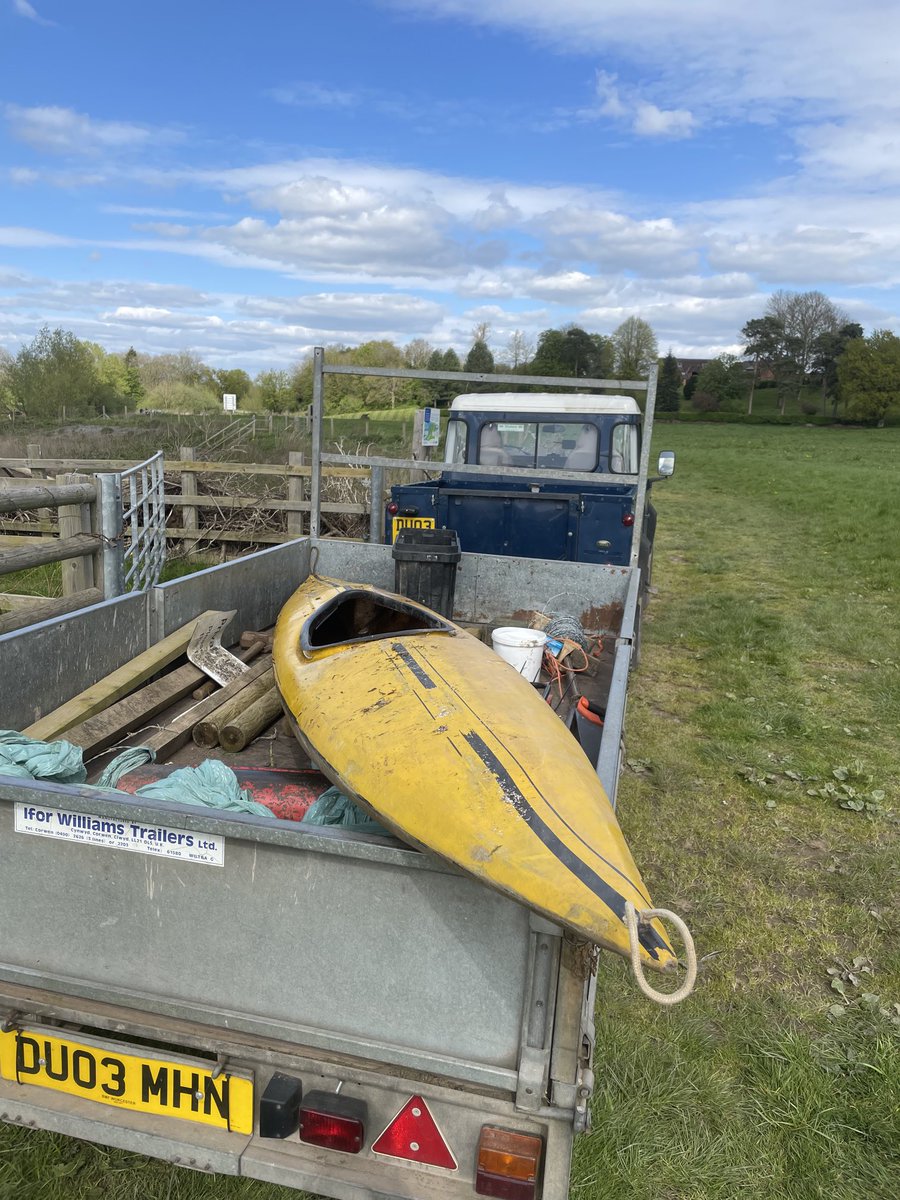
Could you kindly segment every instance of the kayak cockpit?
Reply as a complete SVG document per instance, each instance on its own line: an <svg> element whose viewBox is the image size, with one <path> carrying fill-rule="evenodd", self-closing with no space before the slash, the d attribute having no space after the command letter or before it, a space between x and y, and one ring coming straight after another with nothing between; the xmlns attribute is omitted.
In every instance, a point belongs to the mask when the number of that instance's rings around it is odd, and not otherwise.
<svg viewBox="0 0 900 1200"><path fill-rule="evenodd" d="M340 593L312 614L303 625L301 636L301 648L306 653L384 638L431 632L453 633L453 626L436 614L404 600L365 590L349 589Z"/></svg>

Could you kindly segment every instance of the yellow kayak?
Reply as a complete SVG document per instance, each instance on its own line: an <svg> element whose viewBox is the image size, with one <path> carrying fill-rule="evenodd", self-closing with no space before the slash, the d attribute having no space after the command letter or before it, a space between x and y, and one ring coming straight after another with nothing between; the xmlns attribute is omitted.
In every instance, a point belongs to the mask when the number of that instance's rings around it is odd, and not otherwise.
<svg viewBox="0 0 900 1200"><path fill-rule="evenodd" d="M627 956L626 900L640 910L653 907L598 777L564 725L528 683L474 636L413 601L371 587L311 576L286 603L277 622L273 649L276 680L303 747L328 777L402 839L424 846L487 883L605 947ZM642 962L661 970L673 968L676 960L662 927L657 921L639 926Z"/></svg>

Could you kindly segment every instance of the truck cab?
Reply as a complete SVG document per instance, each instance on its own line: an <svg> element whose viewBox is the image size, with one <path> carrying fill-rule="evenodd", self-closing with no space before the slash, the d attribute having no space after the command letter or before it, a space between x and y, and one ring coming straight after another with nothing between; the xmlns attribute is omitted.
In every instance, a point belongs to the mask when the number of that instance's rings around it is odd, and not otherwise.
<svg viewBox="0 0 900 1200"><path fill-rule="evenodd" d="M456 397L451 404L441 475L426 481L392 487L386 525L390 542L403 528L444 528L456 530L462 551L621 566L629 565L639 479L642 415L636 400L626 395L471 393ZM642 531L639 561L643 586L648 586L656 521L656 510L648 503ZM453 469L462 465L484 467L484 473Z"/></svg>

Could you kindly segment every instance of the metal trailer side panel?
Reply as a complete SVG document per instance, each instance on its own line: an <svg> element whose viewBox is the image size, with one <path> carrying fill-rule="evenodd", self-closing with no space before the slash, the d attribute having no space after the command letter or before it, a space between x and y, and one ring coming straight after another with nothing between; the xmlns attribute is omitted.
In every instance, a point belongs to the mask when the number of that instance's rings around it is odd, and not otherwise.
<svg viewBox="0 0 900 1200"><path fill-rule="evenodd" d="M570 611L591 628L619 634L628 591L635 572L630 568L600 566L588 563L554 562L536 559L518 560L507 557L464 553L457 569L454 610L455 619L462 622L487 623L532 610ZM354 582L367 582L392 591L394 586L394 567L391 547L332 539L315 541L310 569L317 573Z"/></svg>
<svg viewBox="0 0 900 1200"><path fill-rule="evenodd" d="M284 603L308 575L310 546L308 537L263 550L154 587L152 594L154 640L166 636L203 611L236 609L236 615L225 635L225 641L235 640L241 630L265 628L273 623Z"/></svg>
<svg viewBox="0 0 900 1200"><path fill-rule="evenodd" d="M136 593L115 598L76 612L38 623L0 637L0 727L22 729L70 699L148 648L153 639L148 637L149 598L147 593Z"/></svg>
<svg viewBox="0 0 900 1200"><path fill-rule="evenodd" d="M17 915L0 929L0 978L256 1033L513 1090L519 1063L523 997L528 992L529 913L525 908L433 858L402 847L318 837L286 822L220 818L203 810L102 798L86 789L5 781L0 782L0 912ZM15 831L15 805L90 814L104 820L226 836L223 867Z"/></svg>

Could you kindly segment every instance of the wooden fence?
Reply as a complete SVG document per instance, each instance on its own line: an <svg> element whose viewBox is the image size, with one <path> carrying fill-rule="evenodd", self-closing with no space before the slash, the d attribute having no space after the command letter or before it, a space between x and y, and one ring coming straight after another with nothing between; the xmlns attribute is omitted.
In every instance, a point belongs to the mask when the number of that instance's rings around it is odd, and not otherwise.
<svg viewBox="0 0 900 1200"><path fill-rule="evenodd" d="M193 447L181 447L179 459L165 462L167 529L170 551L176 546L185 554L207 545L236 548L283 543L309 531L311 467L301 453L289 452L286 463L255 463L202 460ZM322 532L327 536L377 536L388 485L383 473L363 467L327 466L322 473ZM62 471L113 472L133 465L123 460L79 459L49 459L35 455L25 459L0 459L0 466L30 470L33 477ZM27 540L31 545L37 536L57 537L60 526L51 513L39 514L0 512L0 543L14 535Z"/></svg>

